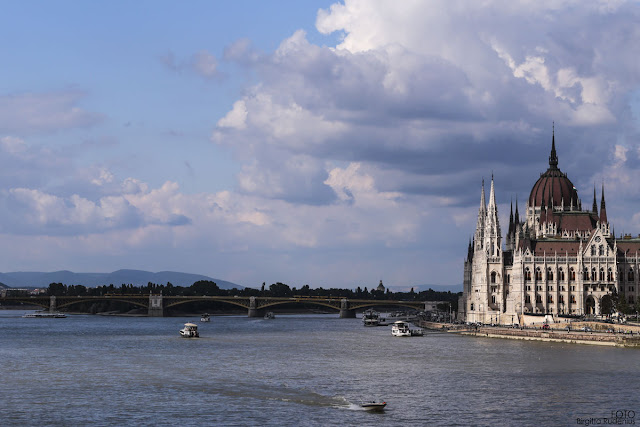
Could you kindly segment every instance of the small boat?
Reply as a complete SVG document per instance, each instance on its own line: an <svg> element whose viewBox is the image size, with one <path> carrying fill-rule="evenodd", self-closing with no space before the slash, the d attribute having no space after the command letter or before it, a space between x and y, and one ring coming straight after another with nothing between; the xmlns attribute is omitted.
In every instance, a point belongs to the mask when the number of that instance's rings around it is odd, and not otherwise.
<svg viewBox="0 0 640 427"><path fill-rule="evenodd" d="M393 323L392 328L392 334L393 336L402 337L408 337L412 335L408 323L403 321L397 321Z"/></svg>
<svg viewBox="0 0 640 427"><path fill-rule="evenodd" d="M379 318L379 314L375 311L370 309L363 312L363 322L364 326L379 326L380 324Z"/></svg>
<svg viewBox="0 0 640 427"><path fill-rule="evenodd" d="M189 338L195 338L199 337L199 334L197 329L197 325L193 323L185 323L184 328L179 331L179 332L182 337Z"/></svg>
<svg viewBox="0 0 640 427"><path fill-rule="evenodd" d="M274 313L270 311L271 312L267 312L264 316L264 319L268 320L269 319L274 319L275 317Z"/></svg>
<svg viewBox="0 0 640 427"><path fill-rule="evenodd" d="M206 313L202 315L200 321L203 322L210 322L210 315L207 313Z"/></svg>
<svg viewBox="0 0 640 427"><path fill-rule="evenodd" d="M372 401L370 402L362 403L361 406L365 411L379 412L383 411L386 405L386 402L378 402Z"/></svg>
<svg viewBox="0 0 640 427"><path fill-rule="evenodd" d="M66 314L61 313L57 312L37 311L35 311L37 312L24 314L22 317L25 318L67 318Z"/></svg>

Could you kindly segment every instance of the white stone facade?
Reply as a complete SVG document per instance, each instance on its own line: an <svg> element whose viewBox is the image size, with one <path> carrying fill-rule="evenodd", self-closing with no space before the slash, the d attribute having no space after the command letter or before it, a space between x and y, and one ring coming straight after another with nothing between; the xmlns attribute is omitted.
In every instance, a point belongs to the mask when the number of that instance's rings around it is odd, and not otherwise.
<svg viewBox="0 0 640 427"><path fill-rule="evenodd" d="M613 236L607 218L603 186L599 213L595 196L592 209L584 212L572 183L557 167L554 137L548 169L535 184L526 205L526 218L521 223L516 201L515 217L512 206L509 228L503 248L495 195L494 181L492 176L488 206L485 201L485 191L483 182L476 230L464 263L463 295L459 302L459 317L471 322L506 324L523 324L525 315L539 316L543 319L591 315L609 314L622 295L625 302L632 306L638 302L640 271L640 237L625 236L617 239Z"/></svg>

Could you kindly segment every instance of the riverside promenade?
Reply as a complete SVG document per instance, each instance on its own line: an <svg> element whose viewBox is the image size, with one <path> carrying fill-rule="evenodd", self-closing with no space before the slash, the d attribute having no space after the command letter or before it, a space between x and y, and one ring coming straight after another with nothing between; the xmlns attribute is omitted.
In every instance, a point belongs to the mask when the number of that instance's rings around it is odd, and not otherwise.
<svg viewBox="0 0 640 427"><path fill-rule="evenodd" d="M462 325L421 321L416 324L422 328L450 333L479 337L496 338L580 344L635 348L640 348L640 326L619 324L611 324L599 322L573 322L569 324L556 324L557 328L544 329L537 327L518 328L501 326L484 326ZM588 328L585 332L584 328Z"/></svg>

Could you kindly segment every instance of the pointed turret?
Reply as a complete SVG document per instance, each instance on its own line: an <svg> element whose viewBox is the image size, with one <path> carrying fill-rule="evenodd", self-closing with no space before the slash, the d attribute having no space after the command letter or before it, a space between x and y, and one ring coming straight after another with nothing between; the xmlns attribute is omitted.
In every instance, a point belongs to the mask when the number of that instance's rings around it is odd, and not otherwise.
<svg viewBox="0 0 640 427"><path fill-rule="evenodd" d="M516 196L516 205L514 221L516 225L520 224L520 220L518 210L518 201Z"/></svg>
<svg viewBox="0 0 640 427"><path fill-rule="evenodd" d="M592 211L597 217L598 215L597 205L596 198L596 189L594 184L593 200Z"/></svg>
<svg viewBox="0 0 640 427"><path fill-rule="evenodd" d="M549 163L550 169L557 169L558 161L555 145L555 134L554 125L553 123L552 132L552 144L551 153L549 157Z"/></svg>
<svg viewBox="0 0 640 427"><path fill-rule="evenodd" d="M501 248L501 234L495 197L494 180L492 175L490 193L486 216L484 236L485 244L485 248L490 256L495 256L499 255Z"/></svg>
<svg viewBox="0 0 640 427"><path fill-rule="evenodd" d="M601 205L600 210L601 208L600 215L600 220L601 224L604 224L608 222L607 218L605 202L604 189L604 182L602 185Z"/></svg>

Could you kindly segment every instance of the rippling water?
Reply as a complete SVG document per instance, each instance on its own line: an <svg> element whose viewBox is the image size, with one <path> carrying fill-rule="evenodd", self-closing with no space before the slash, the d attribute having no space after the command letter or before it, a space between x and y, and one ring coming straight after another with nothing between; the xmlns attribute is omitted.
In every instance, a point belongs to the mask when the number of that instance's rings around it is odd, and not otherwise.
<svg viewBox="0 0 640 427"><path fill-rule="evenodd" d="M18 311L0 311L0 424L26 426L137 425L315 425L577 425L576 418L606 417L616 410L636 410L640 424L640 350L468 337L430 332L425 337L393 338L388 327L364 328L360 320L321 315L279 316L272 320L237 317L213 317L210 323L199 324L201 339L182 339L177 333L184 323L195 318L135 318L88 316L71 316L65 319L24 319ZM379 399L389 402L386 412L378 414L358 410L362 401Z"/></svg>

